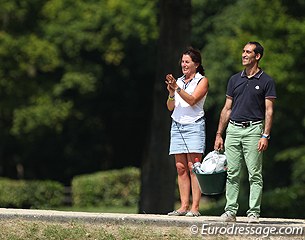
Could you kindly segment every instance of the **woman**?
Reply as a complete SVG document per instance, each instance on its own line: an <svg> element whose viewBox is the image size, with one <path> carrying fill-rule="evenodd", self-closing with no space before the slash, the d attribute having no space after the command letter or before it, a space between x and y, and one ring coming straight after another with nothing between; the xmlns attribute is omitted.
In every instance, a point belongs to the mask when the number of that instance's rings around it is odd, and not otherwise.
<svg viewBox="0 0 305 240"><path fill-rule="evenodd" d="M193 48L188 48L182 55L180 62L183 75L176 80L171 73L166 76L167 89L170 93L167 101L167 108L173 112L171 116L172 118L171 133L170 148L169 155L174 154L178 176L178 184L181 204L180 208L167 214L170 216L200 216L199 209L199 204L201 197L201 192L195 175L192 171L192 167L195 158L201 159L205 149L205 122L203 106L208 92L208 79L205 77L204 70L201 64L201 55L199 51ZM192 196L192 204L190 209L190 193Z"/></svg>

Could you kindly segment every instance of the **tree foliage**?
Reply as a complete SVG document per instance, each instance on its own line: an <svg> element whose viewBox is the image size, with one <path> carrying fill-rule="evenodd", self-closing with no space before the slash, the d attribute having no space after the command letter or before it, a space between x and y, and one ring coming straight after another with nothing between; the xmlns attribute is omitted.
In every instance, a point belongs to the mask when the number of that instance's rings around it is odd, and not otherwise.
<svg viewBox="0 0 305 240"><path fill-rule="evenodd" d="M112 106L121 112L127 107L122 105L122 100L128 102L136 101L133 92L129 95L121 94L122 87L128 83L127 92L137 91L135 85L150 68L149 64L143 67L143 71L130 69L131 64L138 61L134 58L144 59L152 41L155 41L158 35L154 1L118 1L114 0L100 1L32 0L21 1L14 0L0 2L0 53L1 65L0 69L1 123L0 127L2 134L11 139L9 143L5 141L1 155L2 173L12 175L16 164L20 164L25 168L19 174L28 177L55 177L53 171L46 175L47 170L61 168L49 165L55 160L55 165L63 162L66 179L83 167L88 170L109 165L109 155L114 151L107 140L105 126L116 115L107 112ZM69 167L72 161L77 161L75 169ZM134 113L136 105L129 108ZM15 149L13 154L10 149L11 145ZM42 166L44 161L47 166Z"/></svg>
<svg viewBox="0 0 305 240"><path fill-rule="evenodd" d="M213 19L213 30L208 37L208 44L204 47L204 52L207 59L207 71L211 80L209 99L208 100L210 109L216 108L218 113L224 101L227 81L232 74L241 70L241 50L248 41L260 41L266 50L260 66L276 81L277 96L274 121L269 148L264 157L265 190L271 190L276 187L283 187L291 184L300 186L305 184L304 176L304 146L305 124L304 112L305 108L303 104L295 105L305 101L304 88L304 72L305 62L302 56L305 50L301 40L305 37L305 17L291 15L295 10L294 4L285 4L285 1L275 0L268 1L260 0L256 1L242 0L226 8ZM300 194L298 201L302 203L304 194ZM304 9L304 5L300 4L300 8ZM300 188L292 187L293 191Z"/></svg>

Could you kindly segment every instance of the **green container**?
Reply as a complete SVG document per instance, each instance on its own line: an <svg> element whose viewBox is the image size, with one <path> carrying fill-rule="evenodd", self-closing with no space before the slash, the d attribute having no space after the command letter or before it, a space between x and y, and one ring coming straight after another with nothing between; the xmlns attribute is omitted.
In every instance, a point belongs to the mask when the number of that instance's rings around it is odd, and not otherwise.
<svg viewBox="0 0 305 240"><path fill-rule="evenodd" d="M209 174L195 173L198 181L201 192L206 195L215 195L223 193L225 190L227 175L227 171L222 171L220 172Z"/></svg>

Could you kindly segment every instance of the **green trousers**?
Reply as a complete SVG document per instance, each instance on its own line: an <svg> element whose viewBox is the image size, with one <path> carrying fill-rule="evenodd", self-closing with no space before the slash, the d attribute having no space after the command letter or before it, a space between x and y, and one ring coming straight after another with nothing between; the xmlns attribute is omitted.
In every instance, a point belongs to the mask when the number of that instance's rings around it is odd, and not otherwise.
<svg viewBox="0 0 305 240"><path fill-rule="evenodd" d="M225 211L229 211L236 215L239 206L238 199L240 184L240 180L242 161L244 161L247 168L250 187L249 206L249 210L247 211L247 215L252 213L258 216L260 215L260 211L263 185L262 170L262 153L257 150L259 140L263 130L263 123L243 128L229 123L226 131L225 152L227 158L228 170L228 174L226 186L226 201Z"/></svg>

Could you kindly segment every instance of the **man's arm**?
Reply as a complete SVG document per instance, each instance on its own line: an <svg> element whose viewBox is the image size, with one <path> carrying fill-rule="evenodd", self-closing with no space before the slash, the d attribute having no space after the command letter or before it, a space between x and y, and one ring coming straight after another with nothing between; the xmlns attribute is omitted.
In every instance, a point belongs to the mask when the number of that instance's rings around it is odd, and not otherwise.
<svg viewBox="0 0 305 240"><path fill-rule="evenodd" d="M276 99L266 99L265 102L266 107L265 118L265 123L264 134L270 135L271 131L272 124L273 118L273 110L274 100Z"/></svg>
<svg viewBox="0 0 305 240"><path fill-rule="evenodd" d="M221 112L220 117L219 123L218 125L218 129L216 133L216 137L214 147L215 150L223 150L224 148L223 143L222 134L225 129L226 128L230 118L230 116L232 109L232 105L233 101L232 98L227 96L225 104Z"/></svg>
<svg viewBox="0 0 305 240"><path fill-rule="evenodd" d="M269 98L265 100L266 111L265 112L265 125L263 134L268 135L270 135L271 131L272 124L273 118L273 107L275 99L271 98ZM268 139L266 138L261 138L258 143L258 151L265 151L268 147Z"/></svg>

